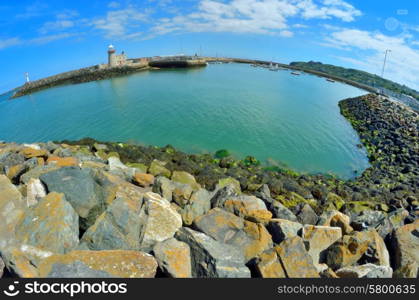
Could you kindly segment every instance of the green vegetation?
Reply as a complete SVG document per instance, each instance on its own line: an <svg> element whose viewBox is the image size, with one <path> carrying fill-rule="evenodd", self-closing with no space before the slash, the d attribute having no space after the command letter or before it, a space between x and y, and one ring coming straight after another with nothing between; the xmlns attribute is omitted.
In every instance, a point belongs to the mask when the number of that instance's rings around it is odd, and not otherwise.
<svg viewBox="0 0 419 300"><path fill-rule="evenodd" d="M221 149L221 150L216 151L215 156L216 158L220 159L230 156L230 155L229 151L225 149Z"/></svg>
<svg viewBox="0 0 419 300"><path fill-rule="evenodd" d="M419 92L404 85L399 84L389 80L383 78L377 75L362 71L354 69L349 69L332 65L327 64L323 64L320 62L308 61L310 62L293 62L289 65L303 69L321 72L334 76L339 77L350 80L373 87L380 88L384 88L396 94L402 94L407 95L419 100Z"/></svg>

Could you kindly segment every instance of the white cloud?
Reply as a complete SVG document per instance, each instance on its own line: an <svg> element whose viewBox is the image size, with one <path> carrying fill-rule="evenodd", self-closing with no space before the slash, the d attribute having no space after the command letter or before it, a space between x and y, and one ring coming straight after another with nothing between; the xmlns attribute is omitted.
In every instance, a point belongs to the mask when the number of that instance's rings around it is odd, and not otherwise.
<svg viewBox="0 0 419 300"><path fill-rule="evenodd" d="M131 6L125 9L109 11L105 17L96 19L91 22L91 25L96 29L103 31L107 38L130 38L134 33L130 31L133 29L138 29L142 24L148 20L149 15L147 11L143 10L141 11Z"/></svg>
<svg viewBox="0 0 419 300"><path fill-rule="evenodd" d="M111 8L116 8L120 7L120 3L116 1L110 1L112 2L108 3L108 7Z"/></svg>
<svg viewBox="0 0 419 300"><path fill-rule="evenodd" d="M345 49L351 52L351 58L346 58L346 62L352 59L351 63L362 67L366 70L373 73L380 74L384 58L384 53L386 49L391 49L385 73L385 77L407 85L419 90L419 52L412 48L412 44L407 42L409 37L404 35L394 37L385 35L379 32L372 32L354 29L342 29L331 34L326 40L329 46L336 47L340 49ZM356 60L357 55L360 58Z"/></svg>
<svg viewBox="0 0 419 300"><path fill-rule="evenodd" d="M62 33L58 34L43 36L31 39L26 41L27 44L31 44L40 45L50 43L50 42L58 40L76 36L78 34L70 33Z"/></svg>
<svg viewBox="0 0 419 300"><path fill-rule="evenodd" d="M65 19L49 22L44 23L44 25L43 26L39 28L39 32L43 34L44 34L51 31L55 31L67 29L73 27L74 27L75 24L74 21Z"/></svg>
<svg viewBox="0 0 419 300"><path fill-rule="evenodd" d="M152 32L157 35L164 34L175 31L198 32L223 32L264 34L277 35L290 38L293 34L289 29L290 25L288 23L289 18L301 16L305 19L325 19L336 18L346 22L353 21L356 17L361 15L361 12L346 2L341 0L324 0L315 2L314 0L232 0L228 1L202 0L199 3L195 11L187 15L178 15L168 20L166 19L158 21L156 25L152 28ZM298 24L303 28L305 25Z"/></svg>
<svg viewBox="0 0 419 300"><path fill-rule="evenodd" d="M21 44L22 42L19 38L15 37L13 38L3 39L2 41L0 38L0 50L3 49L14 46Z"/></svg>

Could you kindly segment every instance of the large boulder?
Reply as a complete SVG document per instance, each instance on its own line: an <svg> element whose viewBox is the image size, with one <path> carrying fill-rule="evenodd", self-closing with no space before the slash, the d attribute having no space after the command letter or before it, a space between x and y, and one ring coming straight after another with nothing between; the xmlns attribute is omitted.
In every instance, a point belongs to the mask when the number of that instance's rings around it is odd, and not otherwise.
<svg viewBox="0 0 419 300"><path fill-rule="evenodd" d="M324 250L334 243L342 237L342 232L341 228L337 227L318 226L310 225L305 225L302 230L302 238L305 244L309 254L312 258L314 264L319 272L324 271L322 270L327 269L327 265L324 264L326 260Z"/></svg>
<svg viewBox="0 0 419 300"><path fill-rule="evenodd" d="M336 271L336 275L341 278L392 278L393 271L391 267L387 266L378 266L374 264L368 264L357 266L353 266L342 268Z"/></svg>
<svg viewBox="0 0 419 300"><path fill-rule="evenodd" d="M204 215L195 219L193 224L195 228L218 241L235 246L242 251L246 261L248 261L264 251L272 247L272 238L266 229L262 224L258 224L251 222L245 220L219 208L214 208Z"/></svg>
<svg viewBox="0 0 419 300"><path fill-rule="evenodd" d="M143 197L140 195L134 195L134 197L130 197L125 193L118 192L117 197L108 207L106 210L84 234L80 242L84 244L91 250L111 250L115 249L128 250L138 250L140 247L140 234L141 222L139 215L141 210Z"/></svg>
<svg viewBox="0 0 419 300"><path fill-rule="evenodd" d="M181 214L184 224L191 225L196 218L205 214L210 210L211 206L210 197L211 199L211 194L206 190L201 188L200 190L194 191L190 198L188 203L182 208Z"/></svg>
<svg viewBox="0 0 419 300"><path fill-rule="evenodd" d="M419 256L419 220L416 220L414 223L402 226L398 228L393 232L391 241L393 262L394 268L399 274L403 275L408 275L415 278L418 276ZM404 272L399 271L399 269L406 269L408 265L412 265L416 267L409 272L402 271Z"/></svg>
<svg viewBox="0 0 419 300"><path fill-rule="evenodd" d="M286 274L283 268L275 249L269 249L259 255L256 259L254 263L256 272L260 277L265 278L286 278Z"/></svg>
<svg viewBox="0 0 419 300"><path fill-rule="evenodd" d="M319 273L313 263L312 257L309 255L305 248L303 241L300 237L296 236L285 240L275 247L275 249L288 278L319 278Z"/></svg>
<svg viewBox="0 0 419 300"><path fill-rule="evenodd" d="M0 175L0 250L10 244L14 242L14 235L15 227L24 213L26 206L24 199L18 189L11 182L5 175Z"/></svg>
<svg viewBox="0 0 419 300"><path fill-rule="evenodd" d="M176 234L177 239L186 243L190 246L191 252L192 272L193 278L246 278L250 277L250 270L245 265L245 260L242 251L236 247L217 241L203 233L192 230L193 229L182 227Z"/></svg>
<svg viewBox="0 0 419 300"><path fill-rule="evenodd" d="M52 192L44 198L35 206L31 209L26 211L22 219L16 227L16 239L21 244L27 244L48 251L56 253L65 253L70 251L78 245L79 241L79 217L73 208L65 199L65 195Z"/></svg>
<svg viewBox="0 0 419 300"><path fill-rule="evenodd" d="M52 255L42 261L39 267L39 273L40 277L68 277L73 278L96 277L136 278L151 278L155 277L157 267L157 263L153 256L139 251L118 250L92 251L80 250L61 255Z"/></svg>
<svg viewBox="0 0 419 300"><path fill-rule="evenodd" d="M313 209L309 204L305 203L298 206L298 213L296 214L297 218L300 223L305 224L313 225L317 224L318 220L318 216L317 215Z"/></svg>
<svg viewBox="0 0 419 300"><path fill-rule="evenodd" d="M171 178L173 180L171 181L178 182L184 184L190 185L194 191L196 191L200 189L201 187L196 181L195 177L188 173L183 171L174 171Z"/></svg>
<svg viewBox="0 0 419 300"><path fill-rule="evenodd" d="M179 213L172 207L168 201L157 194L149 192L144 195L144 204L139 215L140 223L140 249L147 252L152 250L153 246L158 242L161 242L174 236L175 232L182 227L182 219Z"/></svg>
<svg viewBox="0 0 419 300"><path fill-rule="evenodd" d="M264 201L254 196L240 195L241 196L227 198L224 202L222 207L226 210L231 212L237 215L237 216L245 218L252 221L261 222L268 222L272 217L272 212L268 211Z"/></svg>
<svg viewBox="0 0 419 300"><path fill-rule="evenodd" d="M153 160L149 168L149 173L155 176L159 176L160 175L165 177L170 178L171 174L170 170L169 170L165 167L166 165L166 163L155 159L156 160Z"/></svg>
<svg viewBox="0 0 419 300"><path fill-rule="evenodd" d="M268 229L269 231L272 236L273 241L278 244L282 242L284 240L288 238L291 238L298 235L301 230L303 226L302 224L288 220L284 219L271 219L268 225Z"/></svg>
<svg viewBox="0 0 419 300"><path fill-rule="evenodd" d="M157 243L154 247L153 250L154 255L162 272L169 277L176 278L192 278L191 258L190 249L189 245L183 242L179 241L174 238L170 238L162 242Z"/></svg>
<svg viewBox="0 0 419 300"><path fill-rule="evenodd" d="M70 203L81 218L81 225L82 229L86 229L94 223L98 215L99 215L105 210L104 196L104 192L100 185L95 181L93 169L83 169L76 167L64 167L57 170L40 175L40 180L45 184L49 192L56 192L65 194L66 199Z"/></svg>
<svg viewBox="0 0 419 300"><path fill-rule="evenodd" d="M344 235L348 234L353 231L353 229L350 225L350 217L338 211L334 210L328 210L330 211L325 211L319 218L317 225L321 226L340 227L342 231L343 236Z"/></svg>
<svg viewBox="0 0 419 300"><path fill-rule="evenodd" d="M272 213L274 218L279 219L283 219L295 222L297 222L297 218L293 212L282 204L282 203L274 199L273 198L271 202L269 205L269 209Z"/></svg>

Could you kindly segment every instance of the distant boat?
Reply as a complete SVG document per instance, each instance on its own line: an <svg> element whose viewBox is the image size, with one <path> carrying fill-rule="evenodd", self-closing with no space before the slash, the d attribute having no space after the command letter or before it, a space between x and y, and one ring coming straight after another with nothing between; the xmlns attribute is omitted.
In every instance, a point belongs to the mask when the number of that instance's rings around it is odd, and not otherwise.
<svg viewBox="0 0 419 300"><path fill-rule="evenodd" d="M291 72L292 75L296 75L297 76L301 75L301 73L293 71L294 72Z"/></svg>
<svg viewBox="0 0 419 300"><path fill-rule="evenodd" d="M326 80L333 83L335 82L335 80L328 78Z"/></svg>

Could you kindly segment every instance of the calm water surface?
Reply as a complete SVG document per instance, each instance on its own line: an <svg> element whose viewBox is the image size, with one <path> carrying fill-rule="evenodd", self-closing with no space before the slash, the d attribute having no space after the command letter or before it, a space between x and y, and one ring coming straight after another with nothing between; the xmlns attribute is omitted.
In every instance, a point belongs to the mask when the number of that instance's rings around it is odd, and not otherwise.
<svg viewBox="0 0 419 300"><path fill-rule="evenodd" d="M338 103L341 99L362 95L364 91L339 83L331 83L322 78L308 75L294 76L288 71L275 72L240 64L211 65L202 69L150 71L113 79L53 88L14 100L0 99L0 140L22 142L31 142L82 138L87 136L106 141L131 141L160 146L170 144L184 151L194 153L213 152L224 147L238 157L252 155L265 162L285 164L295 170L312 173L320 172L332 173L344 178L353 177L356 169L360 174L368 165L365 149L358 149L359 138L348 122L339 113Z"/></svg>

